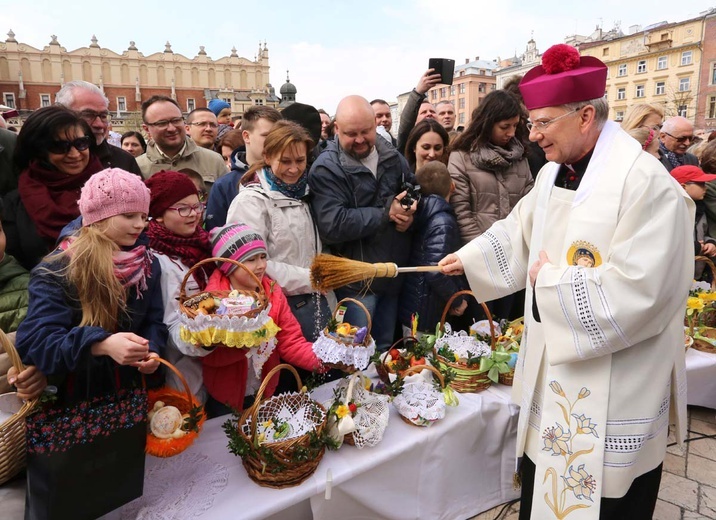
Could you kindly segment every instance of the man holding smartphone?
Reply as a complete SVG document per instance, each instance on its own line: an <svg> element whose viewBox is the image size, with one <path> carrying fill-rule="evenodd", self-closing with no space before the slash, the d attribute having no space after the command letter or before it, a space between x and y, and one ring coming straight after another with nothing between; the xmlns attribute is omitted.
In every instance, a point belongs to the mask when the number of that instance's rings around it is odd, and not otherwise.
<svg viewBox="0 0 716 520"><path fill-rule="evenodd" d="M425 118L435 118L436 113L434 107L427 100L427 92L434 86L440 83L442 75L431 68L422 74L416 86L411 92L401 115L397 142L399 151L404 154L404 149L409 135L416 123Z"/></svg>

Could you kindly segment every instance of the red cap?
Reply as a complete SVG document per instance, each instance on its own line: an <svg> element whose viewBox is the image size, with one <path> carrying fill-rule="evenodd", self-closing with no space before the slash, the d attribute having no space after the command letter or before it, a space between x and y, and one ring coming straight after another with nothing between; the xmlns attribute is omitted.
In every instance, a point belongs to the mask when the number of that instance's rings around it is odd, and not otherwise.
<svg viewBox="0 0 716 520"><path fill-rule="evenodd" d="M569 45L559 44L551 47L543 54L542 64L535 67L528 72L521 81L519 87L527 110L553 106L558 106L570 103L595 99L604 96L606 86L607 66L597 58L589 56L580 57L578 50Z"/></svg>
<svg viewBox="0 0 716 520"><path fill-rule="evenodd" d="M716 180L716 175L712 174L707 174L699 167L692 165L683 165L672 169L670 173L680 184L684 184L688 182L708 182Z"/></svg>

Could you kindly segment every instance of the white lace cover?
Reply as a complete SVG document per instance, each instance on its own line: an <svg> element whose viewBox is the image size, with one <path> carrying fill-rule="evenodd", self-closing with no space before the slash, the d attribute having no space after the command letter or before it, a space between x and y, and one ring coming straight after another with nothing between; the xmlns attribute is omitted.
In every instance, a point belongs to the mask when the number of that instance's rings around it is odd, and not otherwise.
<svg viewBox="0 0 716 520"><path fill-rule="evenodd" d="M204 515L214 504L214 499L228 484L228 469L224 466L216 463L204 455L188 450L174 457L166 458L148 457L146 466L143 497L129 503L120 510L122 520L172 520L178 518L194 518Z"/></svg>
<svg viewBox="0 0 716 520"><path fill-rule="evenodd" d="M440 419L444 418L446 406L442 394L436 390L432 384L423 381L419 382L414 382L405 384L401 393L393 399L393 403L396 407L399 413L414 424L420 426L429 426L434 422Z"/></svg>
<svg viewBox="0 0 716 520"><path fill-rule="evenodd" d="M245 316L236 316L209 314L210 315L198 314L194 319L177 310L181 326L191 332L200 332L212 328L224 330L231 332L254 332L264 327L271 318L269 316L270 304L254 318L249 318Z"/></svg>
<svg viewBox="0 0 716 520"><path fill-rule="evenodd" d="M256 434L261 444L266 444L302 436L316 429L323 421L327 413L305 393L295 393L276 395L262 403L258 411ZM288 423L288 432L274 439L277 424ZM249 416L246 422L240 426L246 436L251 437L251 417ZM299 395L301 400L286 399L285 397Z"/></svg>
<svg viewBox="0 0 716 520"><path fill-rule="evenodd" d="M341 363L345 365L354 367L358 370L364 370L368 365L371 357L375 352L376 347L375 342L372 338L368 346L363 346L359 345L353 346L346 345L333 339L325 334L322 330L319 336L313 345L313 350L316 355L322 362L332 364Z"/></svg>
<svg viewBox="0 0 716 520"><path fill-rule="evenodd" d="M491 334L488 320L481 320L474 323L469 327L471 331L485 337L490 337ZM493 324L496 336L499 336L501 329L500 324L493 320Z"/></svg>
<svg viewBox="0 0 716 520"><path fill-rule="evenodd" d="M353 432L354 443L357 448L372 447L376 445L382 440L384 432L389 422L389 396L367 391L362 384L363 378L359 376L359 381L353 386L352 401L359 405L353 419L356 428ZM345 403L348 381L344 380L341 384L341 400Z"/></svg>
<svg viewBox="0 0 716 520"><path fill-rule="evenodd" d="M262 342L258 347L247 350L246 355L247 358L251 359L253 368L256 376L260 381L262 377L262 368L273 352L276 346L276 341L275 337L266 342Z"/></svg>
<svg viewBox="0 0 716 520"><path fill-rule="evenodd" d="M476 338L463 331L452 332L446 325L446 333L435 342L435 349L438 350L446 345L454 353L461 359L468 359L468 353L474 357L481 356L491 356L491 348L489 344ZM489 336L489 325L487 325L488 329Z"/></svg>

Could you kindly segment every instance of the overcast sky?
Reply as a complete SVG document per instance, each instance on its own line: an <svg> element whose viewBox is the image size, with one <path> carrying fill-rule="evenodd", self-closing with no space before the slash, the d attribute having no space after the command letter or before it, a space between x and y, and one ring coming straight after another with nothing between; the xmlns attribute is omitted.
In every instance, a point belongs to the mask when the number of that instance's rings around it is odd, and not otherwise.
<svg viewBox="0 0 716 520"><path fill-rule="evenodd" d="M459 64L469 57L491 60L521 54L533 33L540 53L572 34L590 34L599 24L607 31L619 23L626 34L632 25L645 26L662 21L675 22L698 16L700 12L716 6L714 0L632 2L621 0L602 0L596 8L596 2L566 2L562 0L502 0L487 3L476 0L368 0L345 2L341 0L304 2L272 1L203 2L180 0L159 2L117 1L0 0L0 39L12 28L18 41L40 49L49 44L52 33L68 51L89 45L94 33L100 45L119 53L126 50L131 39L144 55L164 50L165 41L170 41L174 52L193 59L202 44L213 60L229 55L234 45L239 55L253 60L260 42L267 41L270 59L270 79L277 92L285 81L287 68L298 91L297 100L333 112L338 101L345 95L360 94L369 99L380 97L392 101L401 93L413 88L431 56L453 58Z"/></svg>

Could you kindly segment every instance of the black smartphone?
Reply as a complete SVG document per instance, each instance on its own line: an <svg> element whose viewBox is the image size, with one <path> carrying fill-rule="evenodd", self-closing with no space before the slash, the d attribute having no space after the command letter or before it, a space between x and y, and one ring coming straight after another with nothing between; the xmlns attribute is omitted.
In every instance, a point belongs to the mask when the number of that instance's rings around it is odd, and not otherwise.
<svg viewBox="0 0 716 520"><path fill-rule="evenodd" d="M428 68L434 69L435 73L441 73L441 84L452 85L454 72L455 62L453 59L439 58L430 58Z"/></svg>

